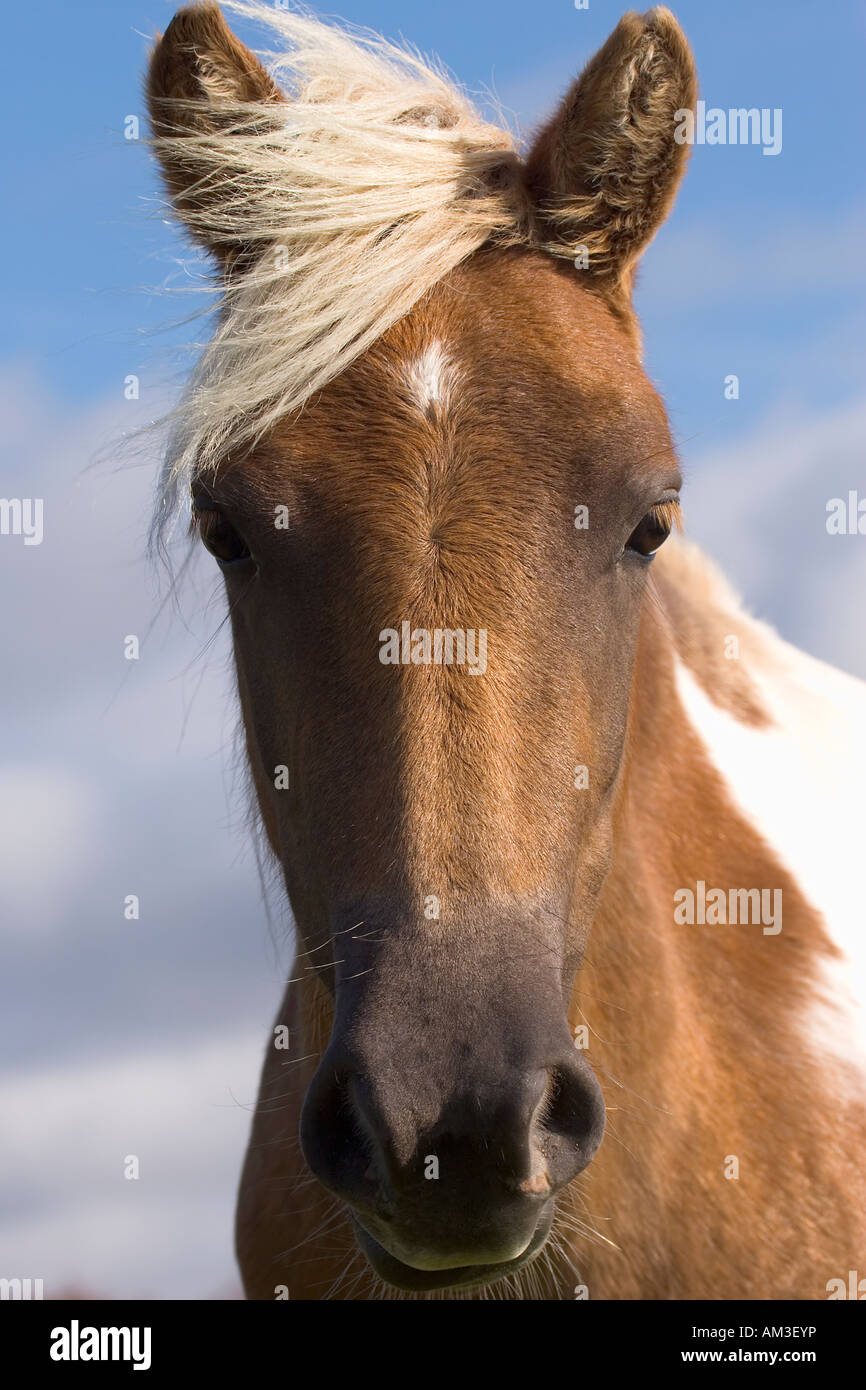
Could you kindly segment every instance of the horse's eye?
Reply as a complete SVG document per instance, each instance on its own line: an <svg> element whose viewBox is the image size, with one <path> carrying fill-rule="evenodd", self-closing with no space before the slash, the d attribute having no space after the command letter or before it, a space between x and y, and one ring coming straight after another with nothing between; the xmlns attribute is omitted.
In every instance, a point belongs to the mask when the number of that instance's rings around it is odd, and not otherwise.
<svg viewBox="0 0 866 1390"><path fill-rule="evenodd" d="M673 500L656 504L646 514L632 533L625 549L649 559L661 546L670 534L674 524L679 524L679 501Z"/></svg>
<svg viewBox="0 0 866 1390"><path fill-rule="evenodd" d="M212 507L195 507L195 515L203 544L223 567L238 564L250 559L250 551L242 537L219 509Z"/></svg>

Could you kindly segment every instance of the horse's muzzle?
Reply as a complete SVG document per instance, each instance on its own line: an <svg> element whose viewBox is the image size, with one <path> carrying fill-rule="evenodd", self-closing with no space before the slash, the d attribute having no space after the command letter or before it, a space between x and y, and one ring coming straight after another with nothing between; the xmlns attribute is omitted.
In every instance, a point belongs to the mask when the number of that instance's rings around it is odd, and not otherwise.
<svg viewBox="0 0 866 1390"><path fill-rule="evenodd" d="M539 1253L549 1233L555 1195L589 1163L602 1140L604 1108L600 1087L585 1058L573 1047L566 1028L564 1048L546 1048L533 1067L500 1064L491 1072L489 1057L527 1055L507 1034L499 1049L481 1044L479 1057L463 1054L459 1067L432 1056L420 1074L412 1075L411 1057L369 1058L347 1049L334 1037L309 1088L301 1119L301 1143L307 1163L321 1183L350 1206L361 1245L379 1276L400 1288L422 1289L486 1283L516 1271Z"/></svg>
<svg viewBox="0 0 866 1390"><path fill-rule="evenodd" d="M376 1274L384 1281L401 1290L411 1292L428 1292L443 1288L455 1289L483 1285L511 1276L530 1263L542 1250L550 1233L554 1212L554 1203L550 1199L542 1206L535 1232L525 1250L512 1260L488 1264L450 1266L434 1270L420 1269L406 1263L384 1247L354 1217L354 1225L358 1242Z"/></svg>

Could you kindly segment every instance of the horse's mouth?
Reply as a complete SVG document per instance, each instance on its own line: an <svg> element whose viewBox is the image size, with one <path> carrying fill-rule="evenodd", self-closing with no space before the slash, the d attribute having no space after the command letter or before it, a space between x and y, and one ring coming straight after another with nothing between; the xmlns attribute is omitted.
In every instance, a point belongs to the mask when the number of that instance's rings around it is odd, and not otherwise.
<svg viewBox="0 0 866 1390"><path fill-rule="evenodd" d="M423 1292L449 1288L465 1288L475 1285L486 1285L514 1274L530 1263L541 1251L547 1240L553 1220L554 1204L552 1200L543 1207L534 1236L523 1253L514 1259L494 1264L464 1266L431 1270L419 1269L405 1263L385 1249L353 1216L353 1223L359 1244L376 1274L384 1281L401 1290L409 1292Z"/></svg>

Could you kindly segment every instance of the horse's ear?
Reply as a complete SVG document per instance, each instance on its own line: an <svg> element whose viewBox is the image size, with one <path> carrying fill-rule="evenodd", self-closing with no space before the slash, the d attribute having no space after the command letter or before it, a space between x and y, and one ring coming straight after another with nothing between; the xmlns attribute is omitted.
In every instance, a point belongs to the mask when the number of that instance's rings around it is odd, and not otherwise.
<svg viewBox="0 0 866 1390"><path fill-rule="evenodd" d="M628 305L635 262L668 213L684 169L688 147L674 138L681 112L694 106L697 88L692 52L673 14L662 6L641 15L629 11L571 87L553 118L540 132L526 162L527 182L545 234L574 258L577 266L623 310Z"/></svg>
<svg viewBox="0 0 866 1390"><path fill-rule="evenodd" d="M252 134L266 126L262 110L285 100L279 89L253 53L233 35L217 5L206 0L178 11L163 36L157 36L147 75L147 98L156 151L174 206L194 236L225 263L231 263L244 250L241 235L235 241L225 234L224 219L213 215L218 192L231 183L230 137Z"/></svg>

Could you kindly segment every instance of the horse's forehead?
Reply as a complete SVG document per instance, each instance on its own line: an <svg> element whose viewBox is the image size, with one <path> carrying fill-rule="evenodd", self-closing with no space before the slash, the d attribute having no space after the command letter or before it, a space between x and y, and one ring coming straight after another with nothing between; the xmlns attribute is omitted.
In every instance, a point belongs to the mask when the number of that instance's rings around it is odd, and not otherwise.
<svg viewBox="0 0 866 1390"><path fill-rule="evenodd" d="M324 389L282 436L300 455L324 442L340 451L356 443L358 432L393 443L395 430L401 432L407 455L415 443L429 443L436 429L458 428L468 440L475 426L486 429L491 439L538 437L540 445L574 438L578 428L588 439L645 417L655 424L664 422L663 408L644 373L630 336L596 296L567 277L549 258L490 258L457 270Z"/></svg>
<svg viewBox="0 0 866 1390"><path fill-rule="evenodd" d="M279 430L267 464L289 492L298 492L314 525L327 523L330 515L358 517L371 534L447 516L514 513L541 517L560 528L562 516L590 498L603 506L628 483L638 454L663 457L668 439L664 409L644 373L632 343L604 304L546 260L490 258L480 266L463 268L438 287Z"/></svg>
<svg viewBox="0 0 866 1390"><path fill-rule="evenodd" d="M445 400L461 366L468 377L486 376L491 396L498 387L503 397L509 395L510 378L496 375L498 367L517 367L526 382L535 377L540 384L551 376L580 389L588 399L627 394L646 381L630 335L602 301L548 256L483 257L457 269L388 333L372 354L369 365L395 368L400 388L408 382L424 408Z"/></svg>

